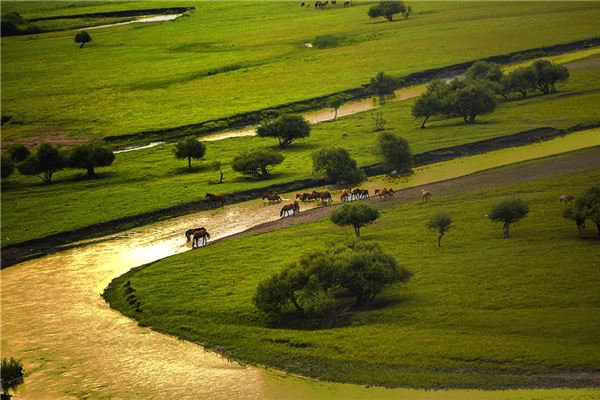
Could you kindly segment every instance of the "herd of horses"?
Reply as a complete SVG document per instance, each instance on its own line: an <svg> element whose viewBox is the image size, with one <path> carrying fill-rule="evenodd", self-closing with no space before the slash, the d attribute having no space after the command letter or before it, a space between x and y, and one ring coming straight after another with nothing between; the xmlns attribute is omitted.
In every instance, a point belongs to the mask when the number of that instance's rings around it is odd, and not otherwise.
<svg viewBox="0 0 600 400"><path fill-rule="evenodd" d="M331 4L334 8L337 4L337 0L329 0L323 1L317 0L314 4L314 8L319 9L325 9ZM352 1L347 0L343 2L343 7L347 8L348 7L352 6ZM309 2L302 2L300 7L304 7L308 8L312 6L313 5Z"/></svg>

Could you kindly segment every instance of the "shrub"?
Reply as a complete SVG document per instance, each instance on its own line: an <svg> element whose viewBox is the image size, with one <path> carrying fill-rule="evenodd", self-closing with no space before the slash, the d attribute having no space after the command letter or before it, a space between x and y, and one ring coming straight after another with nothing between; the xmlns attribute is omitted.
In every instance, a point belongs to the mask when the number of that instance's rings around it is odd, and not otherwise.
<svg viewBox="0 0 600 400"><path fill-rule="evenodd" d="M521 199L509 199L499 203L492 208L489 213L489 217L492 221L503 222L503 238L510 238L510 224L517 222L526 216L529 212L529 208L526 202Z"/></svg>
<svg viewBox="0 0 600 400"><path fill-rule="evenodd" d="M337 47L344 41L344 37L337 35L328 34L326 35L321 35L316 37L312 42L313 46L320 49Z"/></svg>
<svg viewBox="0 0 600 400"><path fill-rule="evenodd" d="M283 162L284 158L281 154L271 150L261 149L244 152L239 154L232 160L231 166L233 170L245 174L257 177L268 177L270 173L270 168Z"/></svg>
<svg viewBox="0 0 600 400"><path fill-rule="evenodd" d="M345 204L340 208L339 208L332 213L330 218L333 223L340 226L349 226L347 225L353 226L356 237L360 237L360 229L364 226L376 220L379 216L378 210L371 206L363 203L353 203L349 204Z"/></svg>
<svg viewBox="0 0 600 400"><path fill-rule="evenodd" d="M378 148L379 152L383 158L387 168L390 170L397 170L397 171L410 169L412 166L412 155L409 144L406 140L391 133L382 133L378 139Z"/></svg>
<svg viewBox="0 0 600 400"><path fill-rule="evenodd" d="M353 183L358 182L364 179L364 174L358 167L356 161L351 158L347 150L340 148L324 148L312 154L314 172L325 173L331 182L342 183Z"/></svg>

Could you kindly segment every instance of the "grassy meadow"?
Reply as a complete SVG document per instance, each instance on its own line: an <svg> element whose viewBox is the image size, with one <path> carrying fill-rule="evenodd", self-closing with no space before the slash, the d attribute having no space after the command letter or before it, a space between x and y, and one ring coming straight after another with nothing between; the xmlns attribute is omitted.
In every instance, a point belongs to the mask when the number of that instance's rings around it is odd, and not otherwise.
<svg viewBox="0 0 600 400"><path fill-rule="evenodd" d="M174 159L171 145L167 144L154 148L118 154L112 167L98 169L98 179L85 179L83 171L68 170L56 173L53 185L43 185L37 177L16 174L2 182L2 246L139 213L155 210L203 198L206 192L227 193L310 177L312 173L311 153L324 146L344 146L361 166L379 161L375 146L378 133L373 132L373 114L382 113L387 122L387 131L395 133L408 139L414 153L422 152L514 133L528 129L550 126L561 128L600 121L595 109L600 101L600 66L596 63L572 71L568 82L559 86L559 92L549 95L501 103L495 113L480 117L480 122L474 125L462 123L462 119L436 120L432 119L425 130L419 128L420 122L414 120L411 114L412 100L391 100L380 108L312 126L311 137L283 151L285 162L274 169L274 177L269 180L250 180L231 170L229 163L238 152L263 147L276 146L276 140L253 137L234 138L207 143L206 161L193 161L197 169L195 173L187 173L186 162ZM224 164L225 182L220 185L208 183L217 179L218 173L208 170L208 163L218 159Z"/></svg>
<svg viewBox="0 0 600 400"><path fill-rule="evenodd" d="M254 307L251 300L258 283L307 250L350 239L352 232L325 220L227 240L199 250L176 255L133 270L113 281L105 294L111 305L149 327L191 340L242 361L275 367L321 379L388 386L497 388L572 385L570 378L600 369L598 342L600 299L598 295L600 250L596 239L579 239L574 222L563 219L557 197L565 191L579 193L600 180L600 169L584 173L435 198L427 203L411 201L383 208L380 220L363 229L362 240L374 240L415 274L404 286L392 286L382 292L371 309L352 312L345 324L331 329L302 330L272 326ZM530 215L513 226L510 240L502 239L501 226L484 217L492 204L511 196L520 196L530 204ZM428 217L441 210L449 212L454 222L439 251L436 247L436 234L425 227ZM136 313L127 302L122 285L129 280L144 312ZM586 236L595 236L591 226Z"/></svg>
<svg viewBox="0 0 600 400"><path fill-rule="evenodd" d="M2 114L13 116L17 122L3 127L2 140L31 139L61 141L75 138L98 138L190 124L287 103L359 86L379 71L399 75L514 51L590 38L597 35L596 22L600 17L600 6L594 2L443 2L412 2L415 14L406 21L386 22L367 18L368 4L357 2L352 7L323 10L300 8L300 2L187 2L180 6L196 5L196 11L178 21L104 28L92 32L94 41L81 50L73 41L73 31L65 31L2 39ZM3 2L3 11L20 11L26 18L134 8L153 8L174 4L165 2L73 3L31 3ZM303 44L322 34L335 34L344 38L343 46L327 49L308 48Z"/></svg>

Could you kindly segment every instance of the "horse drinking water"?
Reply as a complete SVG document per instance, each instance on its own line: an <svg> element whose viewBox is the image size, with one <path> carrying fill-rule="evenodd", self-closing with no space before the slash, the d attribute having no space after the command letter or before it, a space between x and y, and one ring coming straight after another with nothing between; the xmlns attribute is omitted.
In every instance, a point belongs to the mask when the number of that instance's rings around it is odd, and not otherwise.
<svg viewBox="0 0 600 400"><path fill-rule="evenodd" d="M196 248L201 246L202 245L206 245L210 236L209 232L205 229L202 229L198 230L193 233L193 237L192 248ZM200 246L200 241L202 241L202 243Z"/></svg>

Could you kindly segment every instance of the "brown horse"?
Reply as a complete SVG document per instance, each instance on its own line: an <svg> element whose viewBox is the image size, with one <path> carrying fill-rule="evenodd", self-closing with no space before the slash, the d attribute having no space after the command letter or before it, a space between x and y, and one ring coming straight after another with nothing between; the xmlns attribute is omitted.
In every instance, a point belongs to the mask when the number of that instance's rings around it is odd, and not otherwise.
<svg viewBox="0 0 600 400"><path fill-rule="evenodd" d="M320 200L324 203L328 204L332 201L332 197L330 192L326 191L321 192L313 191L311 195L314 199Z"/></svg>
<svg viewBox="0 0 600 400"><path fill-rule="evenodd" d="M299 203L297 200L290 204L288 204L283 206L280 212L280 217L289 216L291 211L291 215L294 215L300 211Z"/></svg>
<svg viewBox="0 0 600 400"><path fill-rule="evenodd" d="M265 194L264 196L263 194L262 200L263 200L267 199L269 203L274 203L274 202L278 203L282 201L282 198L277 194Z"/></svg>
<svg viewBox="0 0 600 400"><path fill-rule="evenodd" d="M205 229L201 229L194 232L193 235L192 248L196 248L201 246L199 241L202 241L202 245L208 244L207 243L210 236L209 232Z"/></svg>
<svg viewBox="0 0 600 400"><path fill-rule="evenodd" d="M562 204L563 201L566 205L576 199L575 198L573 195L568 194L564 194L560 196L559 199Z"/></svg>
<svg viewBox="0 0 600 400"><path fill-rule="evenodd" d="M189 242L195 231L204 230L206 229L203 227L197 227L199 228L195 228L189 229L185 231L185 235L187 239L187 242Z"/></svg>
<svg viewBox="0 0 600 400"><path fill-rule="evenodd" d="M311 194L309 193L298 193L295 198L296 200L307 201L311 200Z"/></svg>
<svg viewBox="0 0 600 400"><path fill-rule="evenodd" d="M429 199L432 195L432 193L427 190L423 189L421 189L421 200L426 201L430 200Z"/></svg>
<svg viewBox="0 0 600 400"><path fill-rule="evenodd" d="M226 200L225 196L208 193L207 193L205 197L205 199L207 199L211 202L221 203L221 207L224 207Z"/></svg>
<svg viewBox="0 0 600 400"><path fill-rule="evenodd" d="M376 189L375 191L375 195L378 195L380 199L380 200L384 200L395 197L394 196L394 192L395 193L392 189L382 188L384 189Z"/></svg>
<svg viewBox="0 0 600 400"><path fill-rule="evenodd" d="M340 195L340 198L341 202L351 201L352 199L352 197L350 189L343 189Z"/></svg>

